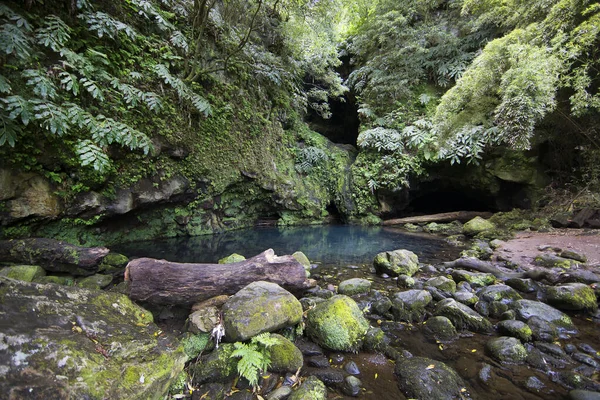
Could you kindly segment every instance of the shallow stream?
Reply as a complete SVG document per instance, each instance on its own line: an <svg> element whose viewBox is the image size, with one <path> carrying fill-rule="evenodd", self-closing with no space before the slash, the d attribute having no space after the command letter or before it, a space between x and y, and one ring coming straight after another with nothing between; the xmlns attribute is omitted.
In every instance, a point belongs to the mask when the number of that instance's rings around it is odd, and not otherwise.
<svg viewBox="0 0 600 400"><path fill-rule="evenodd" d="M407 249L416 253L421 263L434 264L459 257L460 249L446 243L442 238L423 234L410 234L394 228L347 226L341 225L292 228L261 228L231 232L205 237L181 238L126 244L112 248L130 257L153 257L172 261L210 263L233 253L241 254L248 258L272 247L277 255L291 254L296 251L303 251L315 266L311 273L322 288L330 284L336 285L343 280L356 277L367 278L373 282L372 288L386 293L399 291L395 279L378 276L373 272L372 261L377 253L388 250ZM380 325L398 350L407 350L414 355L441 361L454 368L466 382L468 393L464 398L487 399L567 399L568 390L557 382L557 376L553 368L547 373L532 368L527 365L502 365L485 355L484 346L491 336L466 332L457 340L448 344L441 344L426 338L419 323L412 324L383 320L373 317L371 323L375 326ZM336 364L335 360L340 354L329 353L333 368L340 368L348 361L355 361L359 368L363 391L359 398L380 400L407 399L398 388L393 374L394 364L380 355L365 353L340 355L345 359ZM580 333L569 341L562 340L559 344L563 347L568 343L588 345L600 351L599 325L589 318L571 315ZM349 399L353 398L332 392L330 399ZM598 370L585 374L598 383ZM599 352L594 357L600 362Z"/></svg>

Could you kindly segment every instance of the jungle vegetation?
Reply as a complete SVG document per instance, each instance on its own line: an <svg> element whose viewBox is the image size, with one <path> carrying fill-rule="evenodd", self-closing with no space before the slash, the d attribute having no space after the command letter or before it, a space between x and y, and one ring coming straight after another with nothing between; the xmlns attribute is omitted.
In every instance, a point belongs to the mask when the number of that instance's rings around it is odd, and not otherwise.
<svg viewBox="0 0 600 400"><path fill-rule="evenodd" d="M434 163L478 163L493 149L525 151L543 143L569 150L556 178L594 188L600 181L600 93L600 5L591 0L409 0L314 0L123 0L30 0L2 2L0 11L0 163L21 170L38 171L57 182L68 180L72 191L83 190L116 178L132 160L144 160L155 152L156 141L206 140L206 134L218 141L225 120L250 124L249 138L268 134L267 125L298 126L309 111L329 119L331 99L343 100L350 91L356 96L361 125L357 143L359 153L352 167L357 199L366 198L378 190L403 187ZM296 173L307 174L328 159L323 149L308 142L297 151ZM350 76L340 75L341 59L349 60ZM252 98L239 98L240 87ZM369 208L358 201L358 212Z"/></svg>

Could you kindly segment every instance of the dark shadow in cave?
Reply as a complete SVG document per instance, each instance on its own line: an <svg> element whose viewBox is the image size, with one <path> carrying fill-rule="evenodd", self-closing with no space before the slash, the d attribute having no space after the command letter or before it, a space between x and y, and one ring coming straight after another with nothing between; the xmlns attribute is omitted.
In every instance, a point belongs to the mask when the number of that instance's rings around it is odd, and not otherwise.
<svg viewBox="0 0 600 400"><path fill-rule="evenodd" d="M494 207L492 206L494 202L491 196L487 196L480 193L469 193L462 191L443 190L425 193L412 199L407 207L402 214L410 214L417 215L432 214L459 211L493 211Z"/></svg>
<svg viewBox="0 0 600 400"><path fill-rule="evenodd" d="M356 146L359 128L360 123L353 93L348 93L342 99L336 100L330 100L329 104L332 116L328 119L324 119L310 108L308 115L304 119L309 124L310 128L326 137L334 143L341 144L348 144Z"/></svg>

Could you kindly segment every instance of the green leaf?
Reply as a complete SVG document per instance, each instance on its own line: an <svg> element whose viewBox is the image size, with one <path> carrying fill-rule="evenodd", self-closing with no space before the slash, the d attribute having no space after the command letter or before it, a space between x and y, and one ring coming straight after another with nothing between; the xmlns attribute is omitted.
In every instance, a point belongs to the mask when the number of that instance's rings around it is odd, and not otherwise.
<svg viewBox="0 0 600 400"><path fill-rule="evenodd" d="M38 43L50 48L57 52L68 42L70 38L71 28L67 25L58 17L54 15L51 15L45 18L43 27L39 28L36 33L36 38Z"/></svg>
<svg viewBox="0 0 600 400"><path fill-rule="evenodd" d="M11 118L3 112L0 112L0 147L7 143L9 146L14 147L16 142L17 137L22 133L22 129L20 124L16 123L14 119Z"/></svg>
<svg viewBox="0 0 600 400"><path fill-rule="evenodd" d="M4 109L9 113L8 118L14 120L20 117L23 125L27 126L33 118L32 104L28 101L20 96L10 96L6 98L0 99L5 105Z"/></svg>
<svg viewBox="0 0 600 400"><path fill-rule="evenodd" d="M0 75L0 93L10 93L12 89L9 82L4 76Z"/></svg>
<svg viewBox="0 0 600 400"><path fill-rule="evenodd" d="M110 161L108 157L101 148L89 140L84 140L79 142L76 146L76 151L80 159L82 166L86 166L90 165L96 170L102 173L107 171L111 165Z"/></svg>
<svg viewBox="0 0 600 400"><path fill-rule="evenodd" d="M27 79L26 85L33 86L33 90L34 94L35 94L43 99L54 99L57 95L56 87L53 81L41 70L28 69L22 72L22 76Z"/></svg>

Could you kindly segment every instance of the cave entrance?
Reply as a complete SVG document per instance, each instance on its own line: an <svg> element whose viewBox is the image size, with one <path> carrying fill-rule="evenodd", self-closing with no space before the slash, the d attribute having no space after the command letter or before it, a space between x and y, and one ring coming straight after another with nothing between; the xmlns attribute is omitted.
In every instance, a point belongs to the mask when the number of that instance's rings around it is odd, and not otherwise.
<svg viewBox="0 0 600 400"><path fill-rule="evenodd" d="M417 215L423 215L459 211L493 211L493 197L479 193L470 193L462 191L450 190L441 190L439 191L434 191L418 195L411 200L404 212L408 214Z"/></svg>
<svg viewBox="0 0 600 400"><path fill-rule="evenodd" d="M311 129L326 137L335 144L348 144L356 146L360 123L355 101L355 97L353 93L348 93L341 99L333 99L329 100L329 105L331 112L331 118L327 119L322 118L317 112L311 109L305 119Z"/></svg>

